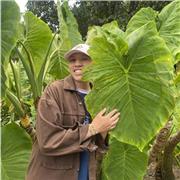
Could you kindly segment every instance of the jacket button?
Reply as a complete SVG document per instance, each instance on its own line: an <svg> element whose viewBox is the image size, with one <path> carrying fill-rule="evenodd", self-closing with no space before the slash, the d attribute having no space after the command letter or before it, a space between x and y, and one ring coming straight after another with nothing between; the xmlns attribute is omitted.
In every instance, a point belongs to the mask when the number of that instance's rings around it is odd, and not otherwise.
<svg viewBox="0 0 180 180"><path fill-rule="evenodd" d="M79 105L82 105L82 102L79 102Z"/></svg>

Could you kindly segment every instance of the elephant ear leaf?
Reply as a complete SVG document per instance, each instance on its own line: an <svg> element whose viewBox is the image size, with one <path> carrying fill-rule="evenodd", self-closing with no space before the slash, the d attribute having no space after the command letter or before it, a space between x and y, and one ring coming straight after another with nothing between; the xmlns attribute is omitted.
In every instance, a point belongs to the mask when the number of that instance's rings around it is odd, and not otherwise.
<svg viewBox="0 0 180 180"><path fill-rule="evenodd" d="M20 11L18 6L15 1L1 1L1 20L2 18L1 25L1 38L2 36L1 43L1 59L3 64L5 60L9 60L10 53L17 41L18 37L18 32L20 17Z"/></svg>
<svg viewBox="0 0 180 180"><path fill-rule="evenodd" d="M25 175L27 168L28 163L30 154L31 152L31 140L29 136L27 135L25 131L16 124L12 123L2 127L2 147L3 147L1 152L2 154L2 179L6 180L25 179Z"/></svg>
<svg viewBox="0 0 180 180"><path fill-rule="evenodd" d="M86 98L87 107L93 117L103 108L106 107L112 110L115 108L121 112L121 118L115 130L111 134L117 139L122 142L134 145L141 149L145 146L166 121L174 108L174 101L173 86L171 81L173 73L171 55L165 44L165 42L159 37L154 23L150 22L132 33L128 36L126 42L123 38L119 38L112 43L113 40L108 37L103 35L104 31L103 28L101 35L98 35L91 41L89 53L93 61L92 65L86 69L84 78L93 82L93 88ZM121 51L120 49L126 49Z"/></svg>
<svg viewBox="0 0 180 180"><path fill-rule="evenodd" d="M169 49L170 49L173 54L175 60L174 64L180 61L180 2L179 0L175 0L163 8L161 12L158 17L159 22L159 26L158 28L159 34L165 41Z"/></svg>
<svg viewBox="0 0 180 180"><path fill-rule="evenodd" d="M138 150L138 148L128 144L122 143L113 138L110 143L109 142L110 147L103 162L103 173L106 180L130 180L134 179L138 180L143 179L144 174L145 174L147 163L147 155L144 153Z"/></svg>
<svg viewBox="0 0 180 180"><path fill-rule="evenodd" d="M70 49L74 46L78 44L83 42L82 39L82 38L78 30L78 25L74 16L70 9L69 10L68 4L69 3L65 2L61 5L59 1L58 0L57 5L58 14L60 31L59 37L54 44L55 48L55 49L51 57L51 62L49 70L49 73L52 75L57 79L58 78L63 78L69 74L66 60L64 58L64 54Z"/></svg>
<svg viewBox="0 0 180 180"><path fill-rule="evenodd" d="M177 92L176 98L175 109L173 115L174 113L174 120L173 118L175 126L175 130L179 130L180 128L180 73L179 71L176 77L175 81Z"/></svg>
<svg viewBox="0 0 180 180"><path fill-rule="evenodd" d="M159 13L155 11L151 8L149 7L147 8L141 8L130 20L127 26L126 33L128 35L132 32L136 30L142 26L150 22L150 21L154 21L154 23L158 14Z"/></svg>
<svg viewBox="0 0 180 180"><path fill-rule="evenodd" d="M42 65L44 62L47 51L52 38L52 33L50 29L47 24L37 17L31 12L27 12L24 16L25 28L25 35L24 44L27 50L28 50L32 57L36 75L38 75L42 66Z"/></svg>
<svg viewBox="0 0 180 180"><path fill-rule="evenodd" d="M12 50L15 46L19 36L19 32L18 29L20 25L19 20L20 22L20 11L18 6L15 1L2 1L0 2L1 4L1 35L2 39L1 40L1 91L2 89L1 94L3 96L5 95L6 83L7 78L6 74L6 70L8 67L9 58Z"/></svg>
<svg viewBox="0 0 180 180"><path fill-rule="evenodd" d="M159 36L163 38L166 43L166 44L172 53L174 58L174 64L176 64L180 59L180 10L180 2L179 0L175 0L164 7L160 13L157 12L150 8L143 8L140 10L132 17L127 26L126 33L128 35L135 30L136 30L147 23L151 21L157 22L156 23L156 27L159 33Z"/></svg>

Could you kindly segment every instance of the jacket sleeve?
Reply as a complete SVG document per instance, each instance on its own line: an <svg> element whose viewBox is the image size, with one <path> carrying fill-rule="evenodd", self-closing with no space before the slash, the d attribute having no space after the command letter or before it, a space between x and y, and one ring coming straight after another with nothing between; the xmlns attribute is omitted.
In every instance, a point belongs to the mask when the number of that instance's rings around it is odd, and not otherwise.
<svg viewBox="0 0 180 180"><path fill-rule="evenodd" d="M77 123L76 127L67 129L64 128L58 124L57 123L58 119L61 118L61 113L58 105L53 97L53 95L46 90L46 91L43 95L38 104L38 109L36 121L36 127L37 139L40 149L41 153L46 154L44 155L56 156L68 154L78 152L80 152L84 150L94 151L97 147L96 145L92 143L92 138L86 139L86 137L88 131L89 125L82 125L79 123Z"/></svg>

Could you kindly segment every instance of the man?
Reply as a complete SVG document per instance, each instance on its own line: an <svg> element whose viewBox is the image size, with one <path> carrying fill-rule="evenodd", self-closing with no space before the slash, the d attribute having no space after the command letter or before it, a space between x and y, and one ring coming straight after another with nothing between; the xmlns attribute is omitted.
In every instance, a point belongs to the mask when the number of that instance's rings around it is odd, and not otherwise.
<svg viewBox="0 0 180 180"><path fill-rule="evenodd" d="M58 80L50 84L45 90L39 102L38 107L36 122L37 141L33 145L32 155L27 174L26 180L96 180L97 166L97 160L98 154L102 152L104 141L108 131L114 128L118 122L120 113L116 110L106 113L106 109L104 109L98 113L96 117L91 121L91 117L85 105L84 100L85 95L90 91L91 87L89 82L82 81L83 72L83 68L91 63L92 61L88 53L89 46L85 44L79 44L65 54L65 59L68 61L69 69L71 75L62 80Z"/></svg>

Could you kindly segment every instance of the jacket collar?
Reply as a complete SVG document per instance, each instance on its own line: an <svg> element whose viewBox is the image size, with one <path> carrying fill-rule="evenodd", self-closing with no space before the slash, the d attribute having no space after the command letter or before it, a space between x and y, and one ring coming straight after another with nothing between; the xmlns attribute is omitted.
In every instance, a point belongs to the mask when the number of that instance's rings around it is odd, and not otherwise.
<svg viewBox="0 0 180 180"><path fill-rule="evenodd" d="M70 75L66 77L65 76L64 83L64 89L67 90L73 91L77 91L77 88L74 80L72 76ZM90 83L90 87L92 90L92 83Z"/></svg>
<svg viewBox="0 0 180 180"><path fill-rule="evenodd" d="M67 90L73 91L77 91L77 90L73 77L71 75L67 76L64 80L64 89Z"/></svg>

